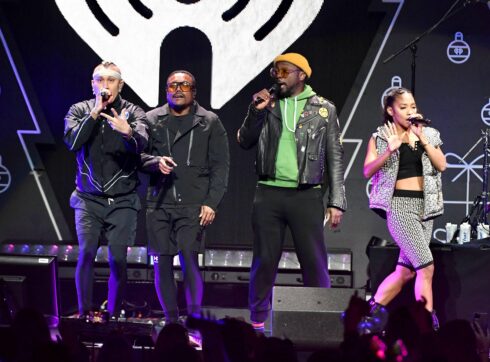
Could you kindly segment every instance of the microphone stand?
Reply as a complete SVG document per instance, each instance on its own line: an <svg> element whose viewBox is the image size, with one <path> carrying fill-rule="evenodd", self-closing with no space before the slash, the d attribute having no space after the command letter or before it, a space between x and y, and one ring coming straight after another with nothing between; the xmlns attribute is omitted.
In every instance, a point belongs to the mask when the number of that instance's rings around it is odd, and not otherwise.
<svg viewBox="0 0 490 362"><path fill-rule="evenodd" d="M489 166L488 161L490 129L487 128L485 131L482 131L482 136L484 140L484 147L483 167L482 174L483 178L482 185L482 194L481 198L482 202L482 209L479 218L479 223L486 225L488 224L487 214L488 212L487 208L488 202L488 174Z"/></svg>
<svg viewBox="0 0 490 362"><path fill-rule="evenodd" d="M429 34L439 26L443 22L457 13L471 3L472 0L464 0L462 4L457 8L456 7L462 0L456 0L450 7L442 17L432 26L424 32L408 43L403 47L385 59L382 63L385 64L389 62L395 58L400 54L406 50L410 49L412 55L411 70L411 92L415 97L415 90L416 68L416 61L417 43L424 37Z"/></svg>
<svg viewBox="0 0 490 362"><path fill-rule="evenodd" d="M468 214L464 218L462 222L466 222L470 223L474 236L476 233L478 224L488 225L488 221L487 214L490 210L488 206L488 178L489 170L488 153L490 152L489 147L490 129L481 130L481 136L478 140L462 158L460 163L472 152L479 143L483 141L483 153L482 176L482 193L476 196L473 202L473 204Z"/></svg>

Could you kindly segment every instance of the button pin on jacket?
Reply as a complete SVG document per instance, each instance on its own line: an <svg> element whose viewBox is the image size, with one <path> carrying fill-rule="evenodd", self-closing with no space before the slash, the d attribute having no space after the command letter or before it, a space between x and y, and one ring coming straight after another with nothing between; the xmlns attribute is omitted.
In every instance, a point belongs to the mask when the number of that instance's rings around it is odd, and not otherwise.
<svg viewBox="0 0 490 362"><path fill-rule="evenodd" d="M327 118L329 113L327 109L323 107L321 108L320 108L318 112L323 118Z"/></svg>

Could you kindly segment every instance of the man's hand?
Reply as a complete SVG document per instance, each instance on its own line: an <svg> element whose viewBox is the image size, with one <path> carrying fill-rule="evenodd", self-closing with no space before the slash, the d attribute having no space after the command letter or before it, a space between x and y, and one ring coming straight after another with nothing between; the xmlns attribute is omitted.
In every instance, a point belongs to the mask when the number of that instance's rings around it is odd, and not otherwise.
<svg viewBox="0 0 490 362"><path fill-rule="evenodd" d="M260 110L262 110L266 108L269 104L271 100L271 95L267 89L264 89L253 95L253 102L255 109Z"/></svg>
<svg viewBox="0 0 490 362"><path fill-rule="evenodd" d="M100 115L107 105L110 97L112 95L110 91L110 90L103 88L98 90L94 90L95 96L95 104L93 109L91 110L90 115L95 119L97 119ZM110 96L104 98L100 95L101 90L102 91L103 91Z"/></svg>
<svg viewBox="0 0 490 362"><path fill-rule="evenodd" d="M171 157L166 156L162 156L160 159L159 164L159 171L166 175L170 174L175 166L177 166L177 165L173 160Z"/></svg>
<svg viewBox="0 0 490 362"><path fill-rule="evenodd" d="M110 116L107 114L102 112L99 114L106 118L108 122L112 129L120 133L126 137L130 137L133 131L129 124L127 120L127 112L125 108L122 110L120 116L114 108L110 108L114 116Z"/></svg>
<svg viewBox="0 0 490 362"><path fill-rule="evenodd" d="M339 209L332 207L328 208L327 209L326 214L325 216L328 221L329 227L331 229L336 229L340 224L342 220L343 213L344 212Z"/></svg>
<svg viewBox="0 0 490 362"><path fill-rule="evenodd" d="M211 208L205 205L201 205L201 212L199 216L200 220L200 225L202 226L206 226L210 225L213 221L215 217L215 211Z"/></svg>

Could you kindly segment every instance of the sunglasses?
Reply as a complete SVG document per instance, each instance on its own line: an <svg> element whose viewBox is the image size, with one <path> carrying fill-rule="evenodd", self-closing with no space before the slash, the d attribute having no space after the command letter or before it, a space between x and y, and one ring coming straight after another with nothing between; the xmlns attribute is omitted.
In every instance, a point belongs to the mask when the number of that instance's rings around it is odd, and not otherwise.
<svg viewBox="0 0 490 362"><path fill-rule="evenodd" d="M274 68L274 67L270 69L270 73L271 77L276 78L286 78L292 73L302 71L299 69L290 70L281 68Z"/></svg>
<svg viewBox="0 0 490 362"><path fill-rule="evenodd" d="M194 88L192 84L186 81L182 81L184 82L174 82L167 84L166 88L167 92L174 93L176 92L179 87L180 87L181 91L184 92L188 92L192 90Z"/></svg>

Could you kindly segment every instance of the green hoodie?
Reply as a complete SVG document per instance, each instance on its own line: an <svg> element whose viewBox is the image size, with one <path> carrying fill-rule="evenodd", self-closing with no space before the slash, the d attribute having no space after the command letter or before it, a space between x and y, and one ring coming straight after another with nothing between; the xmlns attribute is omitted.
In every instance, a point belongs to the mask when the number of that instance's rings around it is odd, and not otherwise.
<svg viewBox="0 0 490 362"><path fill-rule="evenodd" d="M282 131L280 136L275 165L275 179L271 179L260 181L258 183L279 187L298 188L298 173L297 148L295 138L295 129L301 115L308 99L316 94L309 85L305 85L304 91L294 97L280 99L279 103L282 117Z"/></svg>

